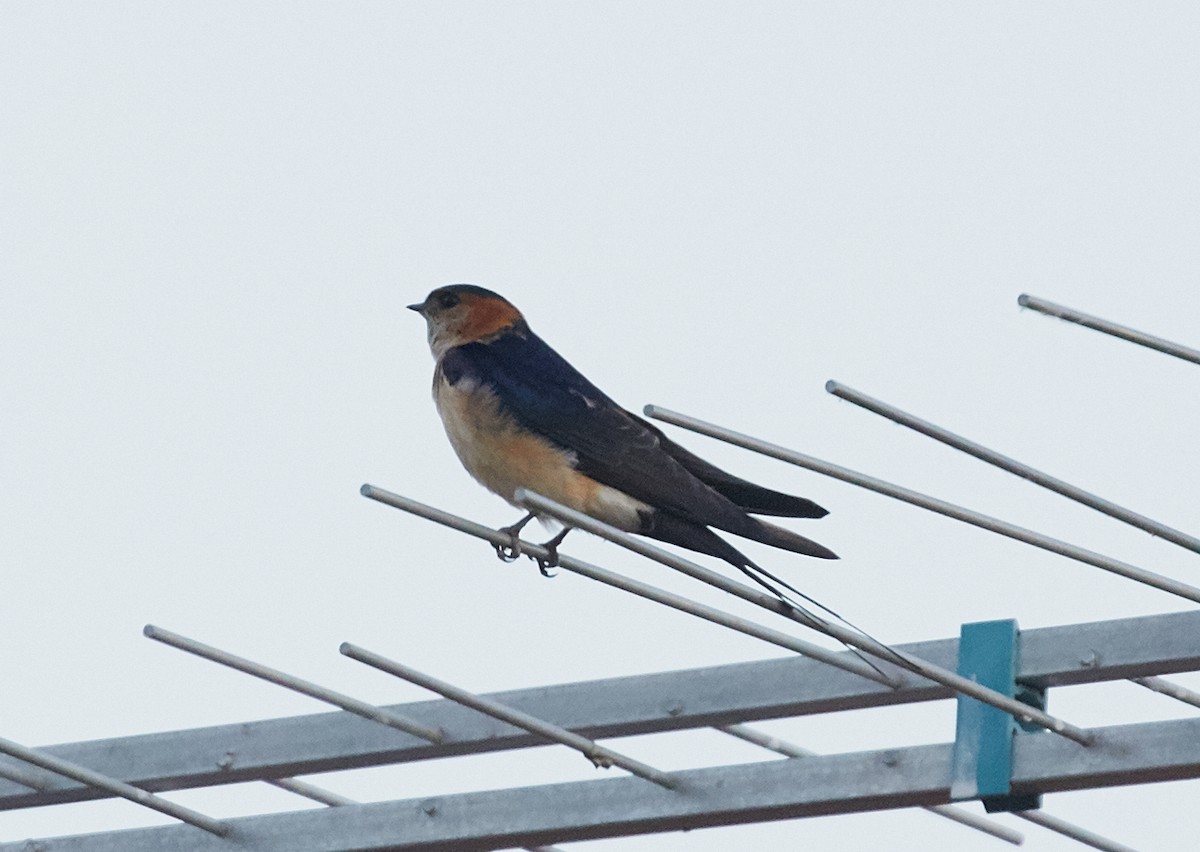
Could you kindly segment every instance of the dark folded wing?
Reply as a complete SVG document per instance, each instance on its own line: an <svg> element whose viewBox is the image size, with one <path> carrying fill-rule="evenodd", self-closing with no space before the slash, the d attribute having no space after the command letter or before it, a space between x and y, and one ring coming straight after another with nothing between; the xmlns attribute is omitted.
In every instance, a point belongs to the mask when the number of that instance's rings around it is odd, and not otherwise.
<svg viewBox="0 0 1200 852"><path fill-rule="evenodd" d="M443 370L448 375L469 375L492 389L507 412L523 426L575 454L579 472L646 503L695 522L739 533L753 528L754 523L735 504L703 483L663 448L659 431L622 409L531 331L505 334L489 343L473 343L458 347L444 355Z"/></svg>
<svg viewBox="0 0 1200 852"><path fill-rule="evenodd" d="M692 474L727 498L744 511L753 514L811 518L824 517L829 512L813 501L763 487L730 474L699 457L672 441L649 423L641 421L646 427L654 430L659 437L662 448Z"/></svg>

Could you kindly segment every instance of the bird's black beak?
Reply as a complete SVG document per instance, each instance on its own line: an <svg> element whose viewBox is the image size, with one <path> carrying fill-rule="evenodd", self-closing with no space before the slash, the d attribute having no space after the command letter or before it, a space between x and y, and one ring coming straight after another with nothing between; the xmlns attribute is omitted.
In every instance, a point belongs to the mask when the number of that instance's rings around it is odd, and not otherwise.
<svg viewBox="0 0 1200 852"><path fill-rule="evenodd" d="M405 306L410 310L414 311L418 313L423 313L424 303L418 303L416 304L412 304Z"/></svg>

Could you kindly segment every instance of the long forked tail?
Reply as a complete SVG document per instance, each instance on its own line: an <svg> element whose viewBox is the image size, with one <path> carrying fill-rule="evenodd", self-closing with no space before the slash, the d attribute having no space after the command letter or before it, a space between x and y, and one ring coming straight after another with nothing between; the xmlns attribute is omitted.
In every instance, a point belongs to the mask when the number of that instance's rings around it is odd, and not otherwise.
<svg viewBox="0 0 1200 852"><path fill-rule="evenodd" d="M642 534L722 559L737 568L776 597L810 615L807 610L789 597L788 592L808 602L844 622L841 616L806 595L785 581L759 566L730 544L707 527L665 513L658 512L644 516ZM800 553L824 558L837 559L836 555L817 543L782 528L753 519L761 530L761 537L756 537L760 542L781 547Z"/></svg>
<svg viewBox="0 0 1200 852"><path fill-rule="evenodd" d="M836 612L754 562L722 538L706 527L663 513L656 513L652 516L643 518L646 523L640 532L650 537L722 559L737 568L758 585L799 614L810 627L823 632L829 621L799 602L797 598L820 610L878 645L887 646ZM820 545L781 528L758 521L767 530L785 534L828 554L825 558L839 558ZM873 668L878 669L867 657L856 649L842 642L845 647ZM796 547L785 548L809 555L819 554ZM774 541L758 539L764 543L774 545Z"/></svg>
<svg viewBox="0 0 1200 852"><path fill-rule="evenodd" d="M744 532L740 530L734 533L765 544L805 555L825 559L838 559L837 554L820 544L812 540L777 525L755 518L750 518L753 525Z"/></svg>
<svg viewBox="0 0 1200 852"><path fill-rule="evenodd" d="M642 525L639 533L718 557L738 566L747 561L746 557L709 529L706 524L661 511L641 512ZM810 557L835 560L839 558L834 552L817 542L777 525L738 511L734 510L711 525L725 532Z"/></svg>

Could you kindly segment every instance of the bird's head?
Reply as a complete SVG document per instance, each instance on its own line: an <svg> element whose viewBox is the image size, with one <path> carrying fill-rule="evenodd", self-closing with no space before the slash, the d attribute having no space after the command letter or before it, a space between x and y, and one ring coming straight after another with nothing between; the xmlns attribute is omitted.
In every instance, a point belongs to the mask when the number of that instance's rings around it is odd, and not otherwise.
<svg viewBox="0 0 1200 852"><path fill-rule="evenodd" d="M436 360L448 349L461 345L488 339L507 330L524 324L524 318L512 304L494 292L470 284L453 284L434 289L422 303L406 306L426 319L429 345Z"/></svg>

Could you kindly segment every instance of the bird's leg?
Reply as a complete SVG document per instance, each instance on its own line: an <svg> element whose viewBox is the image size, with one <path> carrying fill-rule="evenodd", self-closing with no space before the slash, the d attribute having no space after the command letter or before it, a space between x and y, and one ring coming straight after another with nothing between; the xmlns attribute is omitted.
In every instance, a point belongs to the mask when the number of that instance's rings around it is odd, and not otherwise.
<svg viewBox="0 0 1200 852"><path fill-rule="evenodd" d="M557 547L565 538L567 534L571 531L572 527L564 527L564 529L548 541L541 545L547 550L548 554L545 559L540 558L536 559L540 573L546 577L551 577L555 576L550 570L558 565L558 558Z"/></svg>
<svg viewBox="0 0 1200 852"><path fill-rule="evenodd" d="M506 562L514 562L521 554L519 535L520 531L536 516L532 513L528 513L516 523L506 527L500 528L496 531L510 536L511 542L508 546L502 545L493 545L498 558Z"/></svg>

